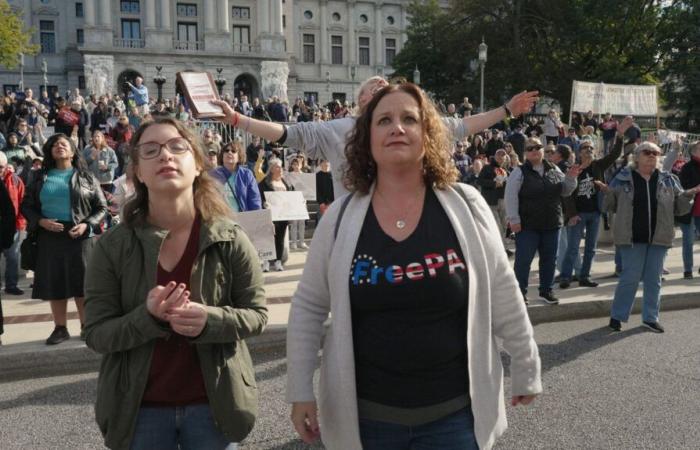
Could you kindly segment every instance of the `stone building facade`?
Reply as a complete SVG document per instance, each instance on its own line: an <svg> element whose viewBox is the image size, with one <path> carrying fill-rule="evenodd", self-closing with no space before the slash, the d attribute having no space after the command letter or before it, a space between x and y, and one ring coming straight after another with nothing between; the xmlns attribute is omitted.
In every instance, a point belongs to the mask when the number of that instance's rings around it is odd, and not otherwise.
<svg viewBox="0 0 700 450"><path fill-rule="evenodd" d="M125 82L141 75L153 97L158 94L153 78L160 72L165 78L163 97L175 96L175 73L182 70L207 71L226 80L224 92L263 97L284 92L291 102L298 96L324 103L334 98L353 101L359 83L371 75L392 73L391 60L401 49L406 39L408 0L38 0L8 0L12 7L23 12L26 23L35 29L34 42L41 44L41 53L24 58L23 73L24 85L39 91L44 84L42 62L46 61L48 87L62 92L78 86L84 94L123 91ZM19 88L18 70L8 71L0 66L0 85L6 90Z"/></svg>

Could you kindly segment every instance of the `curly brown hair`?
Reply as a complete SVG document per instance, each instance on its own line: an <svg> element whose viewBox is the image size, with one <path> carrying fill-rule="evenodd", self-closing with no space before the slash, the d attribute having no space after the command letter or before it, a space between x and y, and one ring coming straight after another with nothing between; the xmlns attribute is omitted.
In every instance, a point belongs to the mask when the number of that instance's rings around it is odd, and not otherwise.
<svg viewBox="0 0 700 450"><path fill-rule="evenodd" d="M151 121L143 122L139 129L134 134L129 144L129 160L133 167L133 171L137 170L139 163L139 157L137 145L146 129L155 125L168 125L174 127L182 137L186 139L191 146L197 168L200 170L200 174L194 179L193 188L195 208L204 222L210 222L216 219L232 217L232 211L226 202L215 180L209 176L206 171L207 163L203 148L197 136L193 133L181 122L169 117L162 117ZM131 227L145 225L149 209L149 198L147 186L140 181L138 177L134 177L135 196L125 204L123 212L123 220L124 224Z"/></svg>
<svg viewBox="0 0 700 450"><path fill-rule="evenodd" d="M419 87L412 83L405 82L398 84L391 84L379 90L368 104L365 110L357 119L355 127L345 148L346 162L344 168L343 184L350 192L368 193L371 185L377 180L377 167L371 153L371 127L373 113L381 99L392 93L403 92L412 96L418 104L421 115L423 142L423 153L424 181L427 186L433 186L438 189L446 189L448 185L456 182L458 178L458 172L449 152L450 144L448 133L436 108Z"/></svg>

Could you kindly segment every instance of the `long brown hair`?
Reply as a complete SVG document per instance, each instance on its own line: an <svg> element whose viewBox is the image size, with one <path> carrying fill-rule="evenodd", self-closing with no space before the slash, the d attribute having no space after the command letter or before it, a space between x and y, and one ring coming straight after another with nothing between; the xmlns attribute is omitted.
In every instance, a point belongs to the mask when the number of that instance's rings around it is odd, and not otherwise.
<svg viewBox="0 0 700 450"><path fill-rule="evenodd" d="M206 172L207 162L200 142L195 135L179 121L169 117L160 117L152 121L144 122L134 134L129 144L129 150L130 162L135 173L139 164L137 145L143 134L149 127L156 125L168 125L174 127L182 137L186 139L192 148L196 166L200 170L200 174L194 179L193 187L194 205L204 222L210 222L219 218L230 218L232 214L231 208L227 205L216 183ZM125 204L123 215L124 224L131 227L144 225L148 216L149 206L149 198L147 186L140 181L138 177L134 177L135 196Z"/></svg>
<svg viewBox="0 0 700 450"><path fill-rule="evenodd" d="M458 178L458 172L449 153L450 142L447 136L447 131L437 110L433 104L419 87L412 83L391 84L380 89L368 104L364 112L358 117L354 129L345 149L346 162L344 168L344 174L343 183L348 190L366 194L377 176L377 167L371 153L371 133L372 115L380 100L389 94L396 92L403 92L412 96L417 102L421 115L424 155L423 159L424 179L426 186L434 186L439 189L446 189L448 185L456 182Z"/></svg>

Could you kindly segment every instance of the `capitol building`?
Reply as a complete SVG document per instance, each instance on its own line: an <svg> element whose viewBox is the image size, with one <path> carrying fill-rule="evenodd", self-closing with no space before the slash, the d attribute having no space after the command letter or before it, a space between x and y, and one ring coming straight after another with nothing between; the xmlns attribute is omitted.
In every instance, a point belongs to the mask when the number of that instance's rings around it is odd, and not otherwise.
<svg viewBox="0 0 700 450"><path fill-rule="evenodd" d="M124 91L124 83L140 75L154 98L158 90L154 78L163 76L162 92L164 97L175 96L175 73L179 71L208 71L223 82L223 93L265 98L274 95L285 96L292 101L297 97L313 98L322 103L335 99L355 101L354 92L362 80L377 74L387 75L393 72L392 61L407 39L405 31L409 20L407 12L408 0L79 0L9 0L11 7L22 12L26 24L34 29L34 42L41 46L38 54L24 57L21 69L8 70L0 66L0 81L4 92L19 88L19 79L37 92L46 84L49 91L58 90L62 95L70 88L79 87L84 94Z"/></svg>

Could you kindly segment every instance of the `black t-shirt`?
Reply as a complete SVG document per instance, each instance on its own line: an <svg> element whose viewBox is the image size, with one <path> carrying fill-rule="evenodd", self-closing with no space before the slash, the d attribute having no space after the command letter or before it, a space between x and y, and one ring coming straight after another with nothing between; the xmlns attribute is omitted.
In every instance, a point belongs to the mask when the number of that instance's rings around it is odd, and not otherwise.
<svg viewBox="0 0 700 450"><path fill-rule="evenodd" d="M658 169L654 171L649 181L645 180L636 170L632 170L632 174L634 190L633 206L633 218L632 243L651 243L655 232L657 217L657 195L656 195L659 173Z"/></svg>
<svg viewBox="0 0 700 450"><path fill-rule="evenodd" d="M582 170L578 177L578 185L577 194L575 199L576 205L576 210L579 212L599 212L598 206L597 189L594 183L595 179L590 165L588 167Z"/></svg>
<svg viewBox="0 0 700 450"><path fill-rule="evenodd" d="M396 242L382 230L371 206L366 215L356 249L349 277L357 390L358 398L382 405L403 408L421 408L468 395L467 349L466 344L468 275L457 237L446 214L433 191L427 189L423 211L416 230L405 240Z"/></svg>

